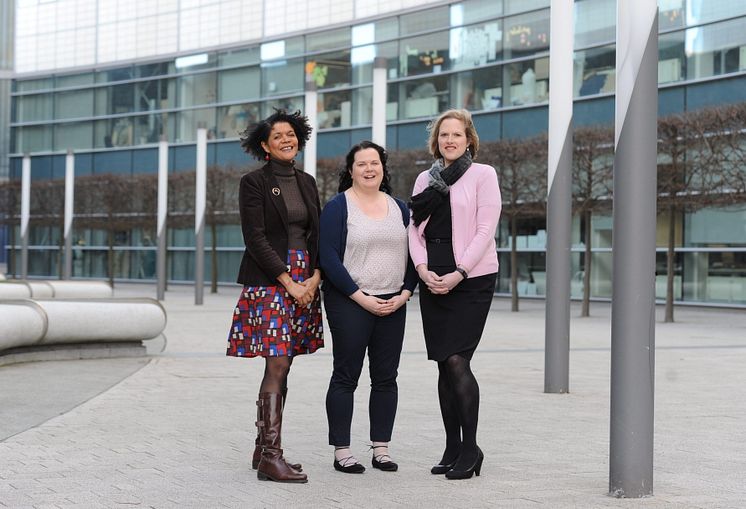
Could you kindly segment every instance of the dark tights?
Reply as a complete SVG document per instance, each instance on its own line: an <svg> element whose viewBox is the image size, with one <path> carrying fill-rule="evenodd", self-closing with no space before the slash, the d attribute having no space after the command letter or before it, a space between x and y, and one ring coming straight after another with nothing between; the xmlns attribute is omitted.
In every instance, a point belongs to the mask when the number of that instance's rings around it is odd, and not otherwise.
<svg viewBox="0 0 746 509"><path fill-rule="evenodd" d="M455 468L460 471L471 467L477 459L477 448L476 437L479 407L479 386L470 368L470 360L457 354L453 354L444 361L438 361L439 376L438 381L438 389L441 412L446 433L446 448L440 463L449 464L458 458Z"/></svg>
<svg viewBox="0 0 746 509"><path fill-rule="evenodd" d="M266 357L264 375L260 387L260 393L273 393L284 394L287 389L287 379L292 363L293 357Z"/></svg>

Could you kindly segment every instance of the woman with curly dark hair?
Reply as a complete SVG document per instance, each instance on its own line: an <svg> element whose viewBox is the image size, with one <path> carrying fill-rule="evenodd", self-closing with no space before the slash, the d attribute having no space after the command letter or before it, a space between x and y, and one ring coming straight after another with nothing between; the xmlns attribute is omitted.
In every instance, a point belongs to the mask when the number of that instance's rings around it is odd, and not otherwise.
<svg viewBox="0 0 746 509"><path fill-rule="evenodd" d="M306 483L308 478L299 464L290 464L284 459L281 444L282 415L287 392L287 380L293 358L297 355L312 353L323 346L322 320L318 288L321 281L318 254L320 206L318 192L314 178L295 167L295 156L303 149L312 131L308 121L299 111L292 113L277 109L274 114L256 124L250 126L242 133L241 144L245 151L266 163L262 168L245 174L240 181L239 206L245 249L237 281L244 286L234 311L226 355L238 357L264 357L265 367L257 402L257 435L252 463L259 479L281 482Z"/></svg>

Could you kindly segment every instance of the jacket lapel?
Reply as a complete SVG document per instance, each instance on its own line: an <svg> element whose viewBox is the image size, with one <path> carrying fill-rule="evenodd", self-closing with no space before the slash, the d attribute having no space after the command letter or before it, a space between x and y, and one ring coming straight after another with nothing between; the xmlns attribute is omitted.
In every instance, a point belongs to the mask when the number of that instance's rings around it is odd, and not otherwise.
<svg viewBox="0 0 746 509"><path fill-rule="evenodd" d="M288 214L286 205L284 199L281 194L279 185L269 165L267 165L262 169L266 185L265 192L267 193L269 201L271 202L282 221L283 227L287 233L289 229L288 222Z"/></svg>

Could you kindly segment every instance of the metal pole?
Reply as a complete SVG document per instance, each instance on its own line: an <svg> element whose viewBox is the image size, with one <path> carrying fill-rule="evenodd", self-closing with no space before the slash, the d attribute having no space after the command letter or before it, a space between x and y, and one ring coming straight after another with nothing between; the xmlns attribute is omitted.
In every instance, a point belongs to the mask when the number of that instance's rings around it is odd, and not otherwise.
<svg viewBox="0 0 746 509"><path fill-rule="evenodd" d="M374 59L373 80L373 94L372 117L372 141L382 147L386 147L386 125L387 87L387 70L388 66L386 57L377 57Z"/></svg>
<svg viewBox="0 0 746 509"><path fill-rule="evenodd" d="M640 497L653 494L654 398L654 364L656 208L658 16L656 2L652 0L626 0L617 3L615 150L614 171L612 328L611 349L610 460L609 490L611 495L618 497Z"/></svg>
<svg viewBox="0 0 746 509"><path fill-rule="evenodd" d="M567 70L573 68L573 0L552 0L550 20L551 41L550 48L550 80L547 203L547 230L545 332L545 370L544 393L569 393L570 284L571 274L572 176L573 132L572 120L573 100L573 74Z"/></svg>
<svg viewBox="0 0 746 509"><path fill-rule="evenodd" d="M157 300L164 300L165 296L167 273L167 247L166 224L168 205L168 143L163 136L159 142L158 155L158 183L157 206L157 260L156 264L157 280Z"/></svg>
<svg viewBox="0 0 746 509"><path fill-rule="evenodd" d="M196 162L195 207L195 305L203 305L204 285L204 230L206 199L206 177L207 155L207 129L201 126L197 131Z"/></svg>
<svg viewBox="0 0 746 509"><path fill-rule="evenodd" d="M15 1L5 1L0 3L0 113L0 150L0 182L9 177L9 154L11 150L10 144L11 100L11 88L14 66L15 17ZM16 150L23 150L19 146Z"/></svg>
<svg viewBox="0 0 746 509"><path fill-rule="evenodd" d="M21 216L20 232L21 234L21 279L27 279L28 275L29 222L30 214L30 196L31 174L31 160L30 155L26 154L23 158L22 163Z"/></svg>
<svg viewBox="0 0 746 509"><path fill-rule="evenodd" d="M72 255L72 230L74 211L74 194L75 164L73 150L68 150L66 157L65 174L65 191L64 214L64 230L63 234L64 244L64 254L63 279L70 279L72 276L72 268L73 264Z"/></svg>
<svg viewBox="0 0 746 509"><path fill-rule="evenodd" d="M317 175L317 152L318 108L317 102L318 100L318 94L316 84L310 76L306 76L305 89L305 113L308 119L309 125L313 128L304 150L304 171L314 177Z"/></svg>

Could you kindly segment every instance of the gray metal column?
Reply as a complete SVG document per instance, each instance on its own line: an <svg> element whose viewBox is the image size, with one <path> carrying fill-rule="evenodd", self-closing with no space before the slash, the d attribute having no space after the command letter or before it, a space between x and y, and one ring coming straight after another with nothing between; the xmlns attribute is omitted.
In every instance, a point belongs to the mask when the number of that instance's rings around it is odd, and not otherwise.
<svg viewBox="0 0 746 509"><path fill-rule="evenodd" d="M63 280L72 278L72 257L73 253L72 248L72 230L74 211L74 186L75 172L74 168L75 164L73 151L69 149L66 156L65 173L65 190L64 213L64 226L63 230L64 250Z"/></svg>
<svg viewBox="0 0 746 509"><path fill-rule="evenodd" d="M0 181L7 179L9 175L10 136L11 86L14 67L15 1L2 1L0 5Z"/></svg>
<svg viewBox="0 0 746 509"><path fill-rule="evenodd" d="M384 57L377 57L374 59L373 80L373 94L372 117L372 141L382 147L386 147L387 97L387 59Z"/></svg>
<svg viewBox="0 0 746 509"><path fill-rule="evenodd" d="M550 29L551 36L550 47L549 133L548 148L546 290L545 323L545 370L544 393L569 393L570 280L571 274L572 177L573 131L572 121L573 101L573 75L570 71L573 67L573 0L551 0Z"/></svg>
<svg viewBox="0 0 746 509"><path fill-rule="evenodd" d="M312 129L309 139L305 146L303 159L304 163L303 167L305 172L315 177L317 172L317 154L318 108L318 95L316 83L307 75L305 85L305 114Z"/></svg>
<svg viewBox="0 0 746 509"><path fill-rule="evenodd" d="M204 231L206 200L206 178L207 156L207 129L201 126L197 131L196 162L195 205L195 305L203 305L204 285Z"/></svg>
<svg viewBox="0 0 746 509"><path fill-rule="evenodd" d="M157 278L157 300L164 300L165 294L167 275L167 244L166 223L168 207L168 143L163 136L159 142L158 155L158 180L157 203L157 260L156 264Z"/></svg>
<svg viewBox="0 0 746 509"><path fill-rule="evenodd" d="M654 364L656 208L658 16L656 2L652 0L627 0L617 2L615 150L614 167L612 317L610 436L610 463L609 490L611 495L619 497L640 497L653 494L654 410Z"/></svg>
<svg viewBox="0 0 746 509"><path fill-rule="evenodd" d="M29 236L30 202L31 168L31 160L30 155L25 154L22 161L21 218L20 224L21 244L21 278L25 280L28 276L28 258Z"/></svg>

